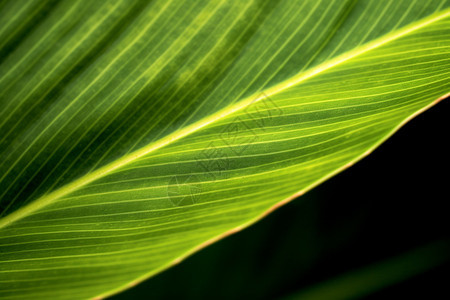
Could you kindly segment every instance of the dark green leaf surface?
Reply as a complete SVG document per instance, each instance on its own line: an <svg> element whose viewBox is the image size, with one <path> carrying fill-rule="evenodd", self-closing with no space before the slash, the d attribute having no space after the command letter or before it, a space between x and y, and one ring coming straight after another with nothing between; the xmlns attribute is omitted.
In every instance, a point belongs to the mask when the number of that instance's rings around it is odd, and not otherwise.
<svg viewBox="0 0 450 300"><path fill-rule="evenodd" d="M361 299L376 290L389 286L427 270L437 266L449 260L449 246L448 241L439 241L420 248L416 249L397 257L368 266L358 270L353 271L313 287L284 298L286 300L295 300L293 299L308 300L337 299Z"/></svg>
<svg viewBox="0 0 450 300"><path fill-rule="evenodd" d="M444 97L449 92L450 2L445 1L93 1L3 1L0 5L0 201L2 217L0 221L0 296L6 299L21 298L88 298L109 295L163 270L216 239L249 225L269 211L299 195L365 156L407 120Z"/></svg>

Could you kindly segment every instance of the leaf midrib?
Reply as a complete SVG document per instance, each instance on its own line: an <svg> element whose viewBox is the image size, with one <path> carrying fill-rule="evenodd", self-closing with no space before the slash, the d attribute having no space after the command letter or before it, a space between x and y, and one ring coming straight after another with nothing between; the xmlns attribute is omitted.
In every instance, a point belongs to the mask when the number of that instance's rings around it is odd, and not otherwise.
<svg viewBox="0 0 450 300"><path fill-rule="evenodd" d="M0 219L0 229L10 225L14 222L55 201L102 177L106 176L116 170L152 152L164 147L205 127L268 97L272 96L313 77L351 59L377 48L445 18L450 15L450 8L439 13L434 14L419 21L410 24L400 29L387 34L368 43L338 56L307 71L298 74L261 92L254 93L235 104L227 107L184 128L176 131L146 146L120 158L58 189L37 199L6 216Z"/></svg>

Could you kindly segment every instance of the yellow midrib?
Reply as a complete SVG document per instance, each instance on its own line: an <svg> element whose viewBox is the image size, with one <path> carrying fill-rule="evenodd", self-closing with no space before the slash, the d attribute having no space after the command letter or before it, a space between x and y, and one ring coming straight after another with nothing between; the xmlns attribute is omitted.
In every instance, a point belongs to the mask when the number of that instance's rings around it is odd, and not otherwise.
<svg viewBox="0 0 450 300"><path fill-rule="evenodd" d="M102 167L44 196L0 219L0 228L6 227L15 221L22 218L64 196L96 180L101 178L141 157L150 153L201 129L254 103L283 91L333 67L381 46L431 24L447 17L450 15L450 8L404 27L402 29L392 32L362 46L340 55L305 72L303 72L264 91L256 93L240 101L186 127L171 134L136 151Z"/></svg>

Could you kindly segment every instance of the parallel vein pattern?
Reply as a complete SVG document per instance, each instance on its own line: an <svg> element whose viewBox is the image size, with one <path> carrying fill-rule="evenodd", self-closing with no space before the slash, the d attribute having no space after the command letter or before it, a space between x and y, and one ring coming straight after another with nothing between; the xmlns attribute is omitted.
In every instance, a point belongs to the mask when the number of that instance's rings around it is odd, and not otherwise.
<svg viewBox="0 0 450 300"><path fill-rule="evenodd" d="M302 193L366 155L408 119L449 93L450 1L438 1L95 1L18 1L7 1L0 5L0 206L0 297L7 299L71 298L89 298L108 295L161 271L220 236L247 226L268 211Z"/></svg>

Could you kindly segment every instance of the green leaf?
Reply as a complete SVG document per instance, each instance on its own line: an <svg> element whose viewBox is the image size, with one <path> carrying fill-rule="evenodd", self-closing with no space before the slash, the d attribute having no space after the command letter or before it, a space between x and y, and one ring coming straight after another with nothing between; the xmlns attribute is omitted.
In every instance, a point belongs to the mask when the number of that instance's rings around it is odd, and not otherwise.
<svg viewBox="0 0 450 300"><path fill-rule="evenodd" d="M7 299L62 299L104 297L133 285L167 268L214 241L248 226L272 210L298 196L349 166L369 153L407 121L449 94L450 1L330 1L123 1L51 0L21 1L11 0L0 3L0 206L0 297Z"/></svg>
<svg viewBox="0 0 450 300"><path fill-rule="evenodd" d="M351 272L344 274L295 294L285 297L285 299L319 300L324 299L359 299L373 292L402 281L447 262L450 258L448 240L441 240L393 258L373 264Z"/></svg>
<svg viewBox="0 0 450 300"><path fill-rule="evenodd" d="M352 271L317 285L284 298L285 300L290 299L312 300L331 299L361 299L373 292L402 281L409 278L438 266L443 263L447 262L450 258L450 249L448 240L440 240L396 257L367 266L357 270Z"/></svg>

